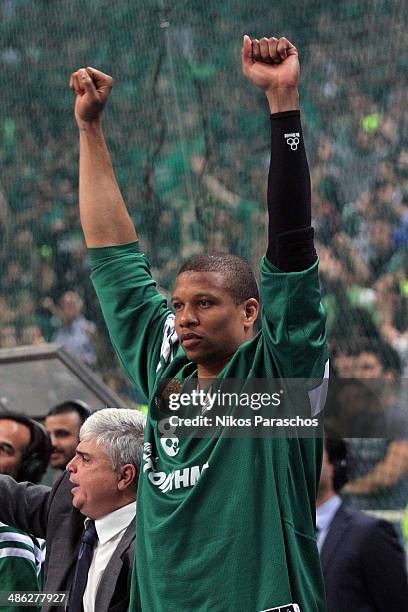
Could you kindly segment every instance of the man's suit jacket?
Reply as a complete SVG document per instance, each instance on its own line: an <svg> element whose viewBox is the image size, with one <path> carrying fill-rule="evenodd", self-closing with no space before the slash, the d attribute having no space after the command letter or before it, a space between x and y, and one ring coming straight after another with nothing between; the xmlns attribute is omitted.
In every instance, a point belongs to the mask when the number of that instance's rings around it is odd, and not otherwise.
<svg viewBox="0 0 408 612"><path fill-rule="evenodd" d="M53 592L67 590L67 582L79 550L81 537L84 526L84 516L72 506L71 483L66 472L52 488L41 485L34 485L30 483L18 483L10 476L0 476L0 520L10 525L15 526L37 537L45 538L47 545L45 567L45 579L44 590ZM127 529L107 565L97 592L95 606L96 612L125 612L129 608L130 588L135 542L135 527L133 522ZM49 612L60 612L64 608L53 606L44 606L43 610Z"/></svg>
<svg viewBox="0 0 408 612"><path fill-rule="evenodd" d="M321 550L321 560L326 589L328 612L406 612L408 608L408 586L404 552L394 529L390 523L367 515L359 511L354 510L342 504L336 513L330 526Z"/></svg>

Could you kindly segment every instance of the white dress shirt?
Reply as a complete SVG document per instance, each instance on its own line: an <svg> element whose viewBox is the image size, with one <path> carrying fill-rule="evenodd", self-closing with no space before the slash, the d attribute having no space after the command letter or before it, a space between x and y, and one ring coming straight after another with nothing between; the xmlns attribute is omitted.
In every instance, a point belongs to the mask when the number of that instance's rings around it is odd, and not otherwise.
<svg viewBox="0 0 408 612"><path fill-rule="evenodd" d="M342 503L341 499L338 495L334 495L320 506L316 509L316 524L318 532L317 537L317 544L319 552L320 552L334 516Z"/></svg>
<svg viewBox="0 0 408 612"><path fill-rule="evenodd" d="M88 578L83 598L83 604L84 612L95 612L95 601L98 587L102 576L110 560L113 553L130 523L135 520L136 506L136 502L133 502L123 507L118 509L99 519L95 519L95 526L98 537L98 541L94 549L92 560L88 574ZM88 517L85 521L85 526L90 519Z"/></svg>

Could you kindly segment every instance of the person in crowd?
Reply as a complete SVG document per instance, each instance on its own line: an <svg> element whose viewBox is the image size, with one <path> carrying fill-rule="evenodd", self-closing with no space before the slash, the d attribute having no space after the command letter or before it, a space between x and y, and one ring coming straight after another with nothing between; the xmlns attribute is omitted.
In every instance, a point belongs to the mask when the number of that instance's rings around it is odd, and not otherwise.
<svg viewBox="0 0 408 612"><path fill-rule="evenodd" d="M8 475L18 482L27 482L38 483L41 479L47 467L51 450L51 443L48 435L41 425L24 414L10 411L0 411L0 474ZM31 528L19 530L0 521L0 591L36 591L41 590L42 582L42 565L44 558L44 542L32 535ZM1 610L16 610L16 606L6 606Z"/></svg>
<svg viewBox="0 0 408 612"><path fill-rule="evenodd" d="M79 442L79 436L80 428L91 413L89 406L81 400L74 399L61 402L51 408L45 417L44 424L47 431L50 436L52 445L52 451L50 459L50 466L56 471L65 470L67 464L75 455L76 448Z"/></svg>
<svg viewBox="0 0 408 612"><path fill-rule="evenodd" d="M97 411L85 421L80 430L80 439L75 456L67 466L67 470L52 488L28 483L19 483L9 476L0 476L0 518L10 524L47 540L44 590L54 592L69 591L68 608L70 612L124 612L128 610L131 574L135 543L136 484L139 476L143 445L145 417L136 410L111 408ZM61 609L51 601L43 609L48 611Z"/></svg>
<svg viewBox="0 0 408 612"><path fill-rule="evenodd" d="M103 135L100 115L112 87L112 78L93 68L80 69L71 75L70 86L75 92L75 115L80 135L80 206L82 226L92 261L93 279L113 343L129 375L151 404L138 497L137 528L138 538L131 610L179 610L201 612L212 610L267 610L278 607L287 610L325 610L323 582L314 531L315 499L321 460L321 440L300 438L230 439L225 437L179 440L174 428L170 432L155 414L157 383L164 378L189 379L208 388L208 379L302 377L320 379L311 397L311 408L316 414L322 409L324 382L319 384L328 370L325 336L325 315L321 304L311 217L310 180L299 113L299 65L296 47L285 38L243 39L242 64L244 75L266 93L270 108L272 156L268 184L269 243L261 265L261 332L253 334L259 310L258 288L248 263L233 255L205 254L186 261L179 271L171 299L175 314L168 308L166 299L157 292L146 260L136 244L136 232L121 195Z"/></svg>
<svg viewBox="0 0 408 612"><path fill-rule="evenodd" d="M317 516L316 521L317 541L321 559L325 583L328 612L343 612L347 610L354 612L372 612L391 610L395 612L404 612L407 606L408 596L408 585L404 552L396 532L391 524L353 509L343 503L338 493L348 479L349 459L345 440L326 438L323 459L323 464L317 499Z"/></svg>
<svg viewBox="0 0 408 612"><path fill-rule="evenodd" d="M49 299L44 301L44 304L59 321L60 325L53 337L53 342L59 343L63 346L87 365L91 367L95 366L96 362L96 354L95 341L96 327L93 322L85 318L82 312L83 308L83 301L78 292L70 290L63 293L59 300L58 305L56 305Z"/></svg>
<svg viewBox="0 0 408 612"><path fill-rule="evenodd" d="M401 405L398 395L400 388L401 363L397 352L389 345L378 340L376 342L362 341L359 346L359 353L355 356L354 365L355 375L363 384L366 380L371 391L375 391L382 411L366 420L366 430L360 434L365 437L351 438L349 442L355 459L349 481L343 491L353 505L362 510L383 509L392 510L403 509L408 501L408 416L405 406ZM374 427L376 423L382 423L381 429Z"/></svg>

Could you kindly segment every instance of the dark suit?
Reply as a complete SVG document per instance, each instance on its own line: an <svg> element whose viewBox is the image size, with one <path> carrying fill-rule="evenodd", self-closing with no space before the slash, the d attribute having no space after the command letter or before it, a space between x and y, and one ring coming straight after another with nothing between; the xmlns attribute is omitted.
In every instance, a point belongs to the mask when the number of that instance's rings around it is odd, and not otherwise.
<svg viewBox="0 0 408 612"><path fill-rule="evenodd" d="M81 536L84 526L84 516L72 506L71 484L69 480L69 474L65 473L52 488L41 485L33 485L29 483L18 483L10 476L0 476L0 520L10 525L15 526L37 537L46 539L47 545L45 567L45 579L44 590L53 592L67 590L67 582L79 549ZM126 530L107 566L97 592L95 606L96 612L125 612L129 607L130 587L135 541L135 527L133 521ZM46 606L42 609L51 612L61 612L62 607Z"/></svg>
<svg viewBox="0 0 408 612"><path fill-rule="evenodd" d="M342 504L332 520L321 550L321 561L325 582L328 607L329 612L406 612L408 608L408 585L405 567L405 556L397 535L390 523L367 515L359 511L353 510Z"/></svg>

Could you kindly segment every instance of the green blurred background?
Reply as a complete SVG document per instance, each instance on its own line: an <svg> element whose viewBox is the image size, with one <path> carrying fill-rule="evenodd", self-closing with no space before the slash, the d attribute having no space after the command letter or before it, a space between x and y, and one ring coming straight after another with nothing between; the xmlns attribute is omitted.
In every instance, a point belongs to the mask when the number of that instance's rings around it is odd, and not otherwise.
<svg viewBox="0 0 408 612"><path fill-rule="evenodd" d="M265 199L269 152L268 112L265 98L241 76L240 51L242 36L285 35L298 46L302 65L301 88L304 130L312 176L314 222L321 260L322 287L328 312L333 363L340 376L354 375L362 341L368 341L386 369L405 376L408 370L408 257L408 14L404 0L272 2L263 0L204 1L126 0L0 0L0 166L0 348L55 340L63 327L64 293L70 290L80 297L79 309L88 322L89 347L78 355L120 393L133 401L137 399L113 357L98 305L88 278L88 265L77 213L78 138L72 110L74 97L68 87L69 74L79 67L91 65L114 76L115 84L105 115L105 128L118 180L162 291L169 291L182 259L201 250L232 251L257 263L265 248Z"/></svg>

